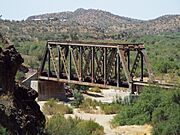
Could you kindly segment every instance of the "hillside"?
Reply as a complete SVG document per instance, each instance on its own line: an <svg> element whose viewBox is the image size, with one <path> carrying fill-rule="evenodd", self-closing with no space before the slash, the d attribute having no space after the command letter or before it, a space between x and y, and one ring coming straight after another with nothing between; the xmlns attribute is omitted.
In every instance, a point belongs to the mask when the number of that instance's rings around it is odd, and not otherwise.
<svg viewBox="0 0 180 135"><path fill-rule="evenodd" d="M180 15L170 15L162 16L158 18L146 21L123 17L105 11L92 9L88 9L88 10L80 8L73 12L69 12L52 13L32 16L28 17L25 21L18 21L0 20L0 24L1 32L7 34L13 39L17 39L21 41L28 40L37 40L60 39L71 39L73 35L81 39L121 39L127 39L134 36L148 34L157 34L163 32L180 32Z"/></svg>
<svg viewBox="0 0 180 135"><path fill-rule="evenodd" d="M58 20L64 22L65 22L68 24L74 22L80 25L88 27L95 27L99 28L105 32L109 32L110 30L114 32L115 31L117 31L125 29L129 27L134 27L138 22L142 22L140 20L130 19L131 18L122 17L115 15L114 15L109 12L107 12L100 10L89 9L87 10L81 8L79 9L78 9L73 12L64 12L58 13L46 14L28 17L27 20L46 20L51 19ZM119 29L114 29L117 28Z"/></svg>
<svg viewBox="0 0 180 135"><path fill-rule="evenodd" d="M180 31L180 15L166 15L152 20L146 21L123 17L116 15L112 14L109 12L104 11L100 10L89 9L87 10L81 8L79 9L78 9L73 12L62 12L58 13L46 14L28 17L27 20L33 20L40 19L45 20L52 19L54 18L55 20L64 21L68 23L76 22L77 24L88 27L95 27L99 28L105 32L105 33L114 32L119 32L124 30L141 31L147 33L152 33L150 34L156 33L174 31Z"/></svg>

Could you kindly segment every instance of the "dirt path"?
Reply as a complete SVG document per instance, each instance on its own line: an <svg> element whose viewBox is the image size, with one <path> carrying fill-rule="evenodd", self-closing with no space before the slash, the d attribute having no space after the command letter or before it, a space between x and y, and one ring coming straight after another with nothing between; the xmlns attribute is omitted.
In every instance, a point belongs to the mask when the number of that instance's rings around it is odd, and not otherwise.
<svg viewBox="0 0 180 135"><path fill-rule="evenodd" d="M128 125L124 126L120 126L115 129L114 128L114 133L117 135L151 135L152 127L153 126L147 125L133 125L127 126Z"/></svg>

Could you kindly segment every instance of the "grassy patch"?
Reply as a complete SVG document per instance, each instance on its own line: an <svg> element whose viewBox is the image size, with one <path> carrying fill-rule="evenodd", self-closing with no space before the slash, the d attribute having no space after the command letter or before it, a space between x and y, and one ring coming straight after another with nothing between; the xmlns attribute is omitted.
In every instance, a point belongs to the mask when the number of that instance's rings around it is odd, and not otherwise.
<svg viewBox="0 0 180 135"><path fill-rule="evenodd" d="M87 113L93 113L100 112L106 114L114 114L118 112L119 112L119 111L121 108L121 104L115 103L103 103L99 101L93 100L89 98L88 98L84 100L80 106L80 109Z"/></svg>
<svg viewBox="0 0 180 135"><path fill-rule="evenodd" d="M79 107L80 107L80 109L87 113L95 113L97 110L97 106L99 106L100 102L98 102L89 98L88 98L86 99L85 99Z"/></svg>
<svg viewBox="0 0 180 135"><path fill-rule="evenodd" d="M119 112L121 108L121 105L116 103L110 103L112 104L105 103L107 104L101 104L100 107L102 111L106 114L115 114Z"/></svg>
<svg viewBox="0 0 180 135"><path fill-rule="evenodd" d="M104 135L104 128L97 123L91 120L90 121L82 120L78 118L73 119L73 118L70 117L66 119L62 115L58 114L59 115L54 115L51 119L47 120L46 128L46 132L49 134L54 135Z"/></svg>
<svg viewBox="0 0 180 135"><path fill-rule="evenodd" d="M73 109L70 107L61 103L58 103L58 101L54 99L51 99L45 103L43 107L43 112L47 115L63 114L72 114L73 113Z"/></svg>
<svg viewBox="0 0 180 135"><path fill-rule="evenodd" d="M94 92L101 93L101 91L99 87L92 87L94 88L89 88L89 91Z"/></svg>

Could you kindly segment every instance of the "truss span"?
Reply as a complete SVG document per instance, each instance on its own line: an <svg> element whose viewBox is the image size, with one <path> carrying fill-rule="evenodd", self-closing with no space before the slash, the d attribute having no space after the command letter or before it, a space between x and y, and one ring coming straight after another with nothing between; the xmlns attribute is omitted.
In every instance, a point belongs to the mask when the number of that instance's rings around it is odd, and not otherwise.
<svg viewBox="0 0 180 135"><path fill-rule="evenodd" d="M140 82L143 82L146 75L152 83L154 78L150 64L143 44L132 44L110 43L106 43L84 42L52 41L48 41L45 48L43 59L41 67L39 71L39 79L46 80L57 81L65 83L71 83L90 86L94 86L106 88L113 88L118 89L122 87L129 88L132 92L132 87L134 80L137 80L138 77Z"/></svg>

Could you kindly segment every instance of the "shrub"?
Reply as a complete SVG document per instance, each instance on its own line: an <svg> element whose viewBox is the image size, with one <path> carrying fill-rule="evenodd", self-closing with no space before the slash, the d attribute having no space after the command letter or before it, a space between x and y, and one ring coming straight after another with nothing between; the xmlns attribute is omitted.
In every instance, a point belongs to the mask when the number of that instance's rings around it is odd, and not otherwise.
<svg viewBox="0 0 180 135"><path fill-rule="evenodd" d="M73 91L74 101L73 100L72 105L76 106L74 107L79 107L82 103L84 99L83 95L79 92L81 91L75 90Z"/></svg>
<svg viewBox="0 0 180 135"><path fill-rule="evenodd" d="M121 108L121 105L116 103L110 103L112 104L105 103L103 104L101 104L100 107L102 111L106 114L114 114L118 113Z"/></svg>
<svg viewBox="0 0 180 135"><path fill-rule="evenodd" d="M58 114L59 115L54 115L52 118L47 121L46 128L46 132L51 135L102 135L104 134L103 127L98 124L95 122L91 120L89 121L82 120L78 118L72 119L74 118L70 118L72 117L65 119L62 115Z"/></svg>
<svg viewBox="0 0 180 135"><path fill-rule="evenodd" d="M48 120L46 126L46 130L49 135L68 135L68 133L73 132L72 129L74 129L75 125L72 123L76 123L76 119L75 121L67 120L61 115L60 114L56 114L58 115L54 115L51 119Z"/></svg>
<svg viewBox="0 0 180 135"><path fill-rule="evenodd" d="M58 103L58 100L52 99L49 100L49 101L44 104L43 108L43 112L47 115L52 115L60 113L61 114L69 114L73 113L73 109L70 107L61 103Z"/></svg>
<svg viewBox="0 0 180 135"><path fill-rule="evenodd" d="M100 105L99 104L98 102L89 98L86 98L80 106L79 106L81 110L82 110L87 113L92 113L95 108L96 110L96 106Z"/></svg>
<svg viewBox="0 0 180 135"><path fill-rule="evenodd" d="M81 132L83 129L85 133L85 131L88 132L89 134L96 135L103 135L104 134L103 129L103 127L99 125L100 124L93 122L95 121L90 120L88 121L82 121L77 124L77 128L80 129L81 129Z"/></svg>
<svg viewBox="0 0 180 135"><path fill-rule="evenodd" d="M162 62L159 64L158 71L161 73L168 73L168 70L172 68L170 62Z"/></svg>
<svg viewBox="0 0 180 135"><path fill-rule="evenodd" d="M160 134L167 135L172 134L176 135L180 134L180 113L179 115L180 109L180 91L179 89L177 90L168 91L163 95L162 99L163 103L162 101L157 108L154 111L152 115L152 122L154 126L153 135Z"/></svg>
<svg viewBox="0 0 180 135"><path fill-rule="evenodd" d="M113 123L116 123L120 125L124 125L139 124L144 124L151 121L151 119L152 113L155 107L157 107L160 101L160 93L161 93L158 89L154 88L149 89L149 88L145 89L144 89L135 103L131 105L123 107L119 114L117 115L113 121Z"/></svg>
<svg viewBox="0 0 180 135"><path fill-rule="evenodd" d="M179 124L180 118L180 113L179 115L180 109L180 89L176 90L172 89L168 91L161 88L155 87L150 87L144 89L140 96L132 105L128 106L123 106L121 111L115 116L112 122L113 125L124 125L141 124L149 123L153 124L153 134L156 135L167 135L172 134L176 135L180 134L180 122Z"/></svg>

